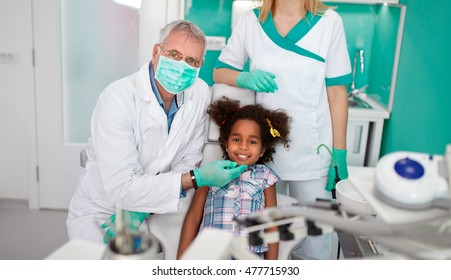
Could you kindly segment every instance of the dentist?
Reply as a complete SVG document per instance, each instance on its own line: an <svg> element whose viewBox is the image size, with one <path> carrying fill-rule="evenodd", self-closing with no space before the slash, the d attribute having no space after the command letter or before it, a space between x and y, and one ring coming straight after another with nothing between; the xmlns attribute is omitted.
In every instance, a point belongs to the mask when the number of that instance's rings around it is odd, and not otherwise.
<svg viewBox="0 0 451 280"><path fill-rule="evenodd" d="M124 217L130 217L129 227L133 230L138 230L144 220L152 213L170 213L179 211L179 202L184 190L206 186L223 186L237 177L247 168L230 161L214 161L200 168L196 168L201 160L207 121L206 109L210 101L208 85L197 76L204 60L206 41L204 34L198 27L189 21L180 20L170 23L161 30L159 41L153 48L152 61L142 67L135 73L110 84L100 95L92 116L91 127L91 136L86 147L87 159L86 166L79 185L71 200L67 221L69 239L82 239L98 243L105 242L115 235L114 228L116 205L124 210Z"/></svg>

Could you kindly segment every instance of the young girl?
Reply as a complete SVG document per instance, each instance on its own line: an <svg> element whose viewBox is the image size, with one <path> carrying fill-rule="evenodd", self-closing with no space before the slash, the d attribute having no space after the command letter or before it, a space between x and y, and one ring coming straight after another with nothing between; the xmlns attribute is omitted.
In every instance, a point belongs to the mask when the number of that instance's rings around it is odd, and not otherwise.
<svg viewBox="0 0 451 280"><path fill-rule="evenodd" d="M224 158L249 167L239 177L223 187L199 188L195 193L183 225L177 257L181 256L196 236L201 227L211 227L233 232L236 237L240 235L239 228L234 228L233 218L260 211L264 208L276 206L276 192L275 183L280 180L279 176L271 169L263 164L272 160L276 144L280 143L288 148L289 123L292 119L283 111L279 110L271 111L259 105L250 105L240 108L239 102L225 97L211 104L207 112L214 122L220 126L220 134L219 141L224 153ZM250 251L267 259L277 259L278 253L278 244L274 243L269 245L251 246Z"/></svg>

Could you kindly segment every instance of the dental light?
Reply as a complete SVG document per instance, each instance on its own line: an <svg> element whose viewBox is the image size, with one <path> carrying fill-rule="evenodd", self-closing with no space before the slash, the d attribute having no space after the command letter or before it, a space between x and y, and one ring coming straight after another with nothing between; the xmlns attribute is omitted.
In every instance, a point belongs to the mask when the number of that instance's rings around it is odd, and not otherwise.
<svg viewBox="0 0 451 280"><path fill-rule="evenodd" d="M137 9L140 9L141 7L141 0L114 0L114 2L115 2L122 5L130 7Z"/></svg>

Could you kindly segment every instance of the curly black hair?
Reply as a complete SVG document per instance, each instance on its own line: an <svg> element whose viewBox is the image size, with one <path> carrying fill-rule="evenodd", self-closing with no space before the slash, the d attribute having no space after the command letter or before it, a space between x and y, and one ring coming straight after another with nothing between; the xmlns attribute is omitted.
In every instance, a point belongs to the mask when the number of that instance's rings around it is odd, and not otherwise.
<svg viewBox="0 0 451 280"><path fill-rule="evenodd" d="M266 151L257 163L263 164L273 160L272 156L275 151L276 144L281 143L285 148L289 148L289 141L290 124L292 120L290 116L288 116L284 110L270 110L260 105L249 105L242 107L240 107L239 101L230 99L226 97L222 97L211 104L207 110L207 112L215 123L219 125L220 134L219 141L224 153L224 158L228 158L225 145L231 132L231 128L236 121L245 119L255 121L259 126L261 134L262 146L266 147ZM269 122L271 123L272 128L276 129L279 133L281 137L275 137L270 133L271 128Z"/></svg>

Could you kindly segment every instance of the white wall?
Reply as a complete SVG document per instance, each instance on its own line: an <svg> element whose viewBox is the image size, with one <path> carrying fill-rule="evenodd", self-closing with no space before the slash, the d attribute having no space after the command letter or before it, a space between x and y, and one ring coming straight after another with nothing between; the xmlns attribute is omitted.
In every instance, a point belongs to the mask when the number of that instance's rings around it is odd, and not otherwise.
<svg viewBox="0 0 451 280"><path fill-rule="evenodd" d="M47 5L47 1L31 0L0 0L0 51L10 51L16 53L19 60L14 64L6 64L0 63L0 198L17 199L29 199L31 208L39 208L40 189L36 180L37 152L38 148L36 126L40 116L36 116L34 70L32 63L33 35L31 4ZM149 47L157 41L159 29L167 22L182 17L184 0L168 0L162 1L158 0L158 4L163 6L161 10L151 9L141 24L147 28L141 28L147 34L141 34L141 42L140 61L149 59ZM45 69L45 61L36 61L41 67ZM39 157L42 162L48 155L40 153ZM43 172L41 172L41 183L44 180ZM44 99L39 102L49 102Z"/></svg>
<svg viewBox="0 0 451 280"><path fill-rule="evenodd" d="M157 43L159 38L159 33L162 27L173 20L183 19L184 15L184 0L159 0L157 1L142 1L140 13L140 38L139 43L140 47L139 58L140 65L146 63L151 60L152 53L152 49L155 43Z"/></svg>
<svg viewBox="0 0 451 280"><path fill-rule="evenodd" d="M36 180L28 175L36 173L30 170L30 166L34 166L36 161L35 149L33 147L35 140L33 121L34 108L33 75L31 61L32 44L30 0L0 0L0 52L14 52L17 56L17 63L8 64L0 63L0 198L23 199L28 199L28 189L29 181Z"/></svg>

